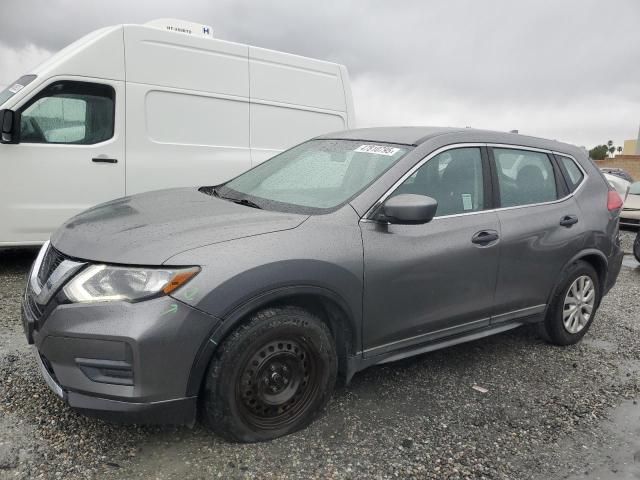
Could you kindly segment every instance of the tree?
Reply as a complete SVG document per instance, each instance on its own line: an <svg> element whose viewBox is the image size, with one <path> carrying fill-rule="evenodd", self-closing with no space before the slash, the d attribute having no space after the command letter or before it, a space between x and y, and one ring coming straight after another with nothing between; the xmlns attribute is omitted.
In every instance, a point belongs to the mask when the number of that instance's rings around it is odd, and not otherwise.
<svg viewBox="0 0 640 480"><path fill-rule="evenodd" d="M608 150L610 154L610 157L613 157L616 150L615 146L610 146Z"/></svg>
<svg viewBox="0 0 640 480"><path fill-rule="evenodd" d="M622 146L618 146L617 149L617 151L620 155L623 151L623 147Z"/></svg>
<svg viewBox="0 0 640 480"><path fill-rule="evenodd" d="M594 159L595 160L604 160L607 156L608 152L608 148L607 145L598 145L590 150L589 152L590 158Z"/></svg>

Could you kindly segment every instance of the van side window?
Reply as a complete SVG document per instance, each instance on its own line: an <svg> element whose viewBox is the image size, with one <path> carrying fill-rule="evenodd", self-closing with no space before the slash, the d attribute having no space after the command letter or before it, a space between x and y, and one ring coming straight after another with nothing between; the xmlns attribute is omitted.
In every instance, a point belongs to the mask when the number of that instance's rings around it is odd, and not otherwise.
<svg viewBox="0 0 640 480"><path fill-rule="evenodd" d="M436 217L483 210L485 207L482 158L478 147L447 150L430 159L394 191L392 195L405 194L417 194L424 195L434 198L438 203Z"/></svg>
<svg viewBox="0 0 640 480"><path fill-rule="evenodd" d="M575 191L582 181L584 177L584 175L573 159L560 155L556 155L556 157L560 163L563 170L566 182L570 192Z"/></svg>
<svg viewBox="0 0 640 480"><path fill-rule="evenodd" d="M550 159L545 153L515 149L494 148L493 153L496 166L500 196L500 207L507 207L541 203L552 201L558 198L553 166Z"/></svg>
<svg viewBox="0 0 640 480"><path fill-rule="evenodd" d="M112 87L106 85L81 82L61 81L48 86L21 109L20 143L45 143L90 145L105 141L113 137L114 131L114 113L115 93Z"/></svg>

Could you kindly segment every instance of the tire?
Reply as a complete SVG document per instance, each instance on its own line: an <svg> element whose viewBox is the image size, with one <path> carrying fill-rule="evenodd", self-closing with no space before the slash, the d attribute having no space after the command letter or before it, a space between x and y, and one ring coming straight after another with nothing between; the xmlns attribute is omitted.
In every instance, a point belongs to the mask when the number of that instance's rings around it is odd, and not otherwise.
<svg viewBox="0 0 640 480"><path fill-rule="evenodd" d="M540 324L540 330L543 338L553 344L565 346L579 342L589 329L592 323L601 299L601 291L597 272L589 263L579 260L567 267L556 287L547 311L544 322ZM591 289L587 288L591 281ZM583 298L583 292L593 292L585 294Z"/></svg>
<svg viewBox="0 0 640 480"><path fill-rule="evenodd" d="M636 235L633 246L633 252L634 256L639 263L640 261L640 230L639 230Z"/></svg>
<svg viewBox="0 0 640 480"><path fill-rule="evenodd" d="M337 357L334 341L327 325L314 315L298 307L286 306L266 309L252 315L247 322L232 332L217 350L208 368L202 398L203 419L212 430L228 440L242 442L257 442L269 440L300 430L310 424L329 399L335 385L337 372Z"/></svg>

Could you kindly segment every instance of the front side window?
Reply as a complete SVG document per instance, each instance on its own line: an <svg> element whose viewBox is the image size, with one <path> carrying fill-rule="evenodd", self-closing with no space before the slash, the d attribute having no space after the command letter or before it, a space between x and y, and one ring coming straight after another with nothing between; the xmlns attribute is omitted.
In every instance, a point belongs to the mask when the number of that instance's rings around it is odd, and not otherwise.
<svg viewBox="0 0 640 480"><path fill-rule="evenodd" d="M379 177L412 148L407 146L372 142L327 139L308 141L276 156L223 185L216 188L216 195L234 200L247 199L263 208L304 213L319 213L336 207L344 203L361 191Z"/></svg>
<svg viewBox="0 0 640 480"><path fill-rule="evenodd" d="M476 147L454 149L443 152L430 159L423 165L394 191L392 195L407 194L417 194L432 197L438 202L436 217L440 216L473 212L485 209L483 170L480 149Z"/></svg>
<svg viewBox="0 0 640 480"><path fill-rule="evenodd" d="M20 143L44 143L89 145L99 143L112 138L114 131L114 107L115 93L111 86L81 82L69 82L65 81L55 83L49 86L26 105L21 111Z"/></svg>
<svg viewBox="0 0 640 480"><path fill-rule="evenodd" d="M500 195L500 207L507 207L541 203L557 200L557 191L553 166L548 156L544 153L525 150L494 148L493 152L496 166Z"/></svg>

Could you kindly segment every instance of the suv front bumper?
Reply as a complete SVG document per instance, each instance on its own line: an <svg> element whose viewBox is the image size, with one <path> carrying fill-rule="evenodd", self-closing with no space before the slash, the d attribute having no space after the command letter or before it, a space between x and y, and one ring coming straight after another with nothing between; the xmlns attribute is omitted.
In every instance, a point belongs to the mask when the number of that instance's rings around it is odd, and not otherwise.
<svg viewBox="0 0 640 480"><path fill-rule="evenodd" d="M52 391L70 406L87 414L109 420L130 423L164 423L193 425L196 417L196 395L187 395L187 386L198 352L219 323L217 319L170 297L164 297L137 303L118 302L95 304L59 304L43 318L36 318L24 298L22 313L23 324L28 341L35 345L37 361L45 381Z"/></svg>

